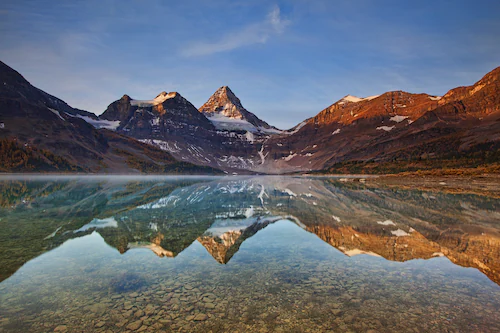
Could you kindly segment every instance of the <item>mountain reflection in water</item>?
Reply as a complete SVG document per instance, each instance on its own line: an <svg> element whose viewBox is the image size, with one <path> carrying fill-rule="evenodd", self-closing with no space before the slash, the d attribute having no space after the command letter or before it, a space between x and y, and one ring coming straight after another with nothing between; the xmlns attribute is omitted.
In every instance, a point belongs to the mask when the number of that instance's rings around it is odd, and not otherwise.
<svg viewBox="0 0 500 333"><path fill-rule="evenodd" d="M284 221L295 224L294 233L304 230L309 235L313 234L348 257L365 258L381 265L381 257L393 262L446 257L454 264L479 270L496 284L500 284L500 200L486 196L378 187L357 182L339 182L334 178L279 177L213 178L168 178L162 177L146 179L120 178L71 178L0 181L0 202L3 207L0 211L2 280L8 278L26 262L50 250L49 254L70 239L99 236L110 246L122 254L133 252L138 249L148 249L160 257L176 257L190 249L200 259L207 258L196 251L203 247L219 264L227 264L239 256L238 252L251 238L260 241L256 235L269 226ZM129 272L122 276L113 277L117 292L128 292L149 285L140 275ZM274 231L275 242L279 243L279 233ZM291 274L288 278L291 284L295 281ZM7 315L2 320L12 323ZM338 314L335 307L329 312ZM292 248L299 244L287 244ZM273 253L277 258L282 254Z"/></svg>

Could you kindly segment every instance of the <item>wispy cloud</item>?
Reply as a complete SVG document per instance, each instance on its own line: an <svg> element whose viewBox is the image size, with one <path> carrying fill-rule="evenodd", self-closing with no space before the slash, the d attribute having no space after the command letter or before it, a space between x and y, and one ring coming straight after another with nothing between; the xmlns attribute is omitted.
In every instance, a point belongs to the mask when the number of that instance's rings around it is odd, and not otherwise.
<svg viewBox="0 0 500 333"><path fill-rule="evenodd" d="M233 32L226 35L221 39L217 41L200 41L189 44L181 51L181 55L188 57L200 56L229 51L242 47L255 44L262 44L267 42L271 36L282 34L290 23L290 21L282 18L279 7L275 6L268 14L264 21L252 24L245 27L238 31Z"/></svg>

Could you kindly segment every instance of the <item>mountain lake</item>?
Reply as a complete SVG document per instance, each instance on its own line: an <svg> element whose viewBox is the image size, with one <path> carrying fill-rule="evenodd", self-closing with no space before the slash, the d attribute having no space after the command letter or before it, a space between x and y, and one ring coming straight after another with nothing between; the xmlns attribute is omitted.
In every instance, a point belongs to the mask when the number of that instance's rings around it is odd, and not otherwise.
<svg viewBox="0 0 500 333"><path fill-rule="evenodd" d="M394 186L355 177L252 176L244 177L87 176L1 176L0 181L0 332L398 332L500 332L500 184L488 184L495 191L458 191L442 186L428 188L415 182Z"/></svg>

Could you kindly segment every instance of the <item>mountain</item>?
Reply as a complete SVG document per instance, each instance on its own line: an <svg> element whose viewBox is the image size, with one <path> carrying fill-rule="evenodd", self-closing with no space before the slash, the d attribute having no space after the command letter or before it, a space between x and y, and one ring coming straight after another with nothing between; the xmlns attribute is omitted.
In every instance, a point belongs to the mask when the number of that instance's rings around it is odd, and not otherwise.
<svg viewBox="0 0 500 333"><path fill-rule="evenodd" d="M96 115L90 112L73 108L63 101L37 88L32 86L29 82L25 80L23 76L4 63L0 61L0 77L3 85L0 88L0 98L4 101L9 100L24 101L28 101L32 104L41 107L58 110L74 116L85 116L93 119L97 119Z"/></svg>
<svg viewBox="0 0 500 333"><path fill-rule="evenodd" d="M228 174L309 172L328 173L397 173L406 171L492 173L500 173L500 66L471 86L454 88L442 96L394 91L364 98L348 95L291 129L283 131L271 126L244 108L239 98L226 85L220 88L198 109L177 92L162 92L150 100L137 100L126 95L115 101L99 116L71 107L64 102L32 86L21 75L2 63L0 71L4 84L0 88L1 110L0 127L1 149L11 157L2 170L50 170L96 172L126 172L130 169L152 172L165 172L176 161L223 170ZM173 169L188 168L187 164ZM113 145L121 145L117 150Z"/></svg>
<svg viewBox="0 0 500 333"><path fill-rule="evenodd" d="M247 110L243 107L240 100L231 90L228 86L223 86L218 89L209 99L206 103L199 108L199 111L205 115L214 125L217 129L224 130L237 130L246 131L254 133L280 133L281 131L276 128L271 126Z"/></svg>
<svg viewBox="0 0 500 333"><path fill-rule="evenodd" d="M3 157L0 162L0 171L5 172L68 172L135 173L141 172L156 173L195 173L218 172L210 168L200 167L187 163L179 162L166 152L128 137L113 132L107 129L115 129L120 123L113 121L99 120L94 114L73 108L63 101L34 87L17 72L0 61L0 98L0 153Z"/></svg>
<svg viewBox="0 0 500 333"><path fill-rule="evenodd" d="M442 97L423 93L417 94L401 91L394 91L364 98L348 95L289 130L281 131L270 126L245 109L241 102L227 85L219 88L199 110L214 126L216 130L192 143L193 147L177 154L171 149L173 141L179 148L185 141L189 142L189 129L179 138L165 137L146 141L170 149L176 158L237 172L244 170L266 173L300 172L353 173L395 173L407 171L465 168L494 172L499 170L500 155L499 74L498 67L472 86L452 89Z"/></svg>
<svg viewBox="0 0 500 333"><path fill-rule="evenodd" d="M260 168L275 172L323 170L334 173L386 173L446 168L474 168L479 166L498 173L500 158L500 69L498 67L472 86L452 89L442 97L423 94L414 94L401 91L388 92L378 96L359 98L349 95L331 105L313 117L298 125L291 135L276 135L265 143L261 153L269 156Z"/></svg>
<svg viewBox="0 0 500 333"><path fill-rule="evenodd" d="M162 92L155 98L151 100L135 100L125 94L120 100L111 103L99 119L119 124L115 129L116 132L129 136L169 152L178 160L222 169L228 172L244 173L254 169L260 158L258 151L260 147L259 143L267 139L272 135L281 131L269 125L245 109L239 100L228 87L221 87L199 111L188 101L176 92Z"/></svg>
<svg viewBox="0 0 500 333"><path fill-rule="evenodd" d="M199 114L198 110L188 101L177 92L162 92L155 98L151 100L136 100L124 95L121 99L110 104L103 114L99 118L105 120L121 122L116 129L120 131L126 132L131 136L145 137L151 133L162 133L167 132L175 134L186 129L193 135L196 135L198 130L214 130L213 125L206 118Z"/></svg>

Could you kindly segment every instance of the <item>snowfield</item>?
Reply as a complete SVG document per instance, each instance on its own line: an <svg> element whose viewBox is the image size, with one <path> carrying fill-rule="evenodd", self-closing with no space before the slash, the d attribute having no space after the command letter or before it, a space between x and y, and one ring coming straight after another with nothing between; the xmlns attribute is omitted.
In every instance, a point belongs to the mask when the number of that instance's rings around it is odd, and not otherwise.
<svg viewBox="0 0 500 333"><path fill-rule="evenodd" d="M169 93L162 93L152 100L136 100L132 99L129 103L133 106L144 107L150 107L155 106L164 102L168 99L172 98L176 96L176 92L171 92Z"/></svg>
<svg viewBox="0 0 500 333"><path fill-rule="evenodd" d="M387 132L388 132L394 129L396 127L394 126L380 126L382 127L377 127L376 130L383 130Z"/></svg>
<svg viewBox="0 0 500 333"><path fill-rule="evenodd" d="M410 117L406 116L403 116L397 115L392 117L388 120L398 123L399 123L403 121L408 118Z"/></svg>

